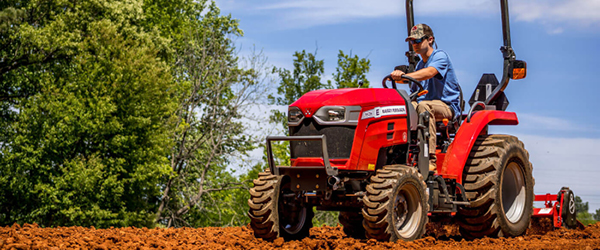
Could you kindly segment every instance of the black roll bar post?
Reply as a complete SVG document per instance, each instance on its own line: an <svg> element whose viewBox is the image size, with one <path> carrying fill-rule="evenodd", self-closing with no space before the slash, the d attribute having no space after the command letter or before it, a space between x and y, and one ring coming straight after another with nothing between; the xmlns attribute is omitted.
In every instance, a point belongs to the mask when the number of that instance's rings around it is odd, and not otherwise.
<svg viewBox="0 0 600 250"><path fill-rule="evenodd" d="M502 25L503 39L504 45L500 49L503 55L504 61L503 72L502 79L499 84L485 101L485 105L489 105L493 104L500 95L506 88L509 82L511 74L512 66L513 61L516 60L516 55L514 51L511 46L510 26L509 19L509 15L508 0L500 0L501 9Z"/></svg>
<svg viewBox="0 0 600 250"><path fill-rule="evenodd" d="M405 2L406 6L407 32L407 36L410 36L411 30L414 25L414 17L413 4L413 0L406 0ZM408 50L405 55L408 59L409 65L408 71L406 73L414 72L416 65L420 59L414 51L410 43L408 43Z"/></svg>

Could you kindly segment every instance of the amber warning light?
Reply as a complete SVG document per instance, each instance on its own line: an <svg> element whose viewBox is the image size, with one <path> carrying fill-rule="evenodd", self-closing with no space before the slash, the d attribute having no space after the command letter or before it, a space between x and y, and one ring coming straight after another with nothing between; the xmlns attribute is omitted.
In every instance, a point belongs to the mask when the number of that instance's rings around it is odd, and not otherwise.
<svg viewBox="0 0 600 250"><path fill-rule="evenodd" d="M525 61L517 60L513 62L513 66L512 79L516 80L525 78L527 73L527 64Z"/></svg>

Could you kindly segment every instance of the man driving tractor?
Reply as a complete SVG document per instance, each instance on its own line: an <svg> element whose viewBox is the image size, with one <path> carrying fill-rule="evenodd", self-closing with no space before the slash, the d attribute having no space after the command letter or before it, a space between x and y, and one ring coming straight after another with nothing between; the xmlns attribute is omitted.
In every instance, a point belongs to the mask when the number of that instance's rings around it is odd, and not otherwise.
<svg viewBox="0 0 600 250"><path fill-rule="evenodd" d="M436 172L436 121L441 121L444 119L452 120L461 114L459 102L459 96L460 92L457 78L451 62L447 53L442 50L434 49L435 38L432 30L427 24L418 24L411 28L410 36L406 40L411 44L413 49L421 58L416 67L414 72L406 73L398 69L394 70L391 75L395 81L405 81L401 75L409 76L421 82L424 88L428 93L418 98L418 103L413 101L412 104L418 113L428 112L430 116L430 120L428 128L429 132L429 170ZM411 88L412 91L419 91L414 84Z"/></svg>

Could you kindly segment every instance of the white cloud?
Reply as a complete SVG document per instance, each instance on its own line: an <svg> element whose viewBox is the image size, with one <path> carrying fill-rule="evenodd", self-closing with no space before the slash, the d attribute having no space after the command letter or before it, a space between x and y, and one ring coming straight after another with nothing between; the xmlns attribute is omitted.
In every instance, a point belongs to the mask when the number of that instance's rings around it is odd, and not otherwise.
<svg viewBox="0 0 600 250"><path fill-rule="evenodd" d="M533 22L542 24L545 28L548 34L562 34L567 29L575 29L579 30L591 27L600 27L600 1L594 0L572 0L568 1L556 0L529 0L527 1L515 1L511 10L517 21Z"/></svg>
<svg viewBox="0 0 600 250"><path fill-rule="evenodd" d="M310 19L316 17L323 20L340 18L344 19L357 18L371 18L391 16L396 17L405 13L405 6L403 1L391 0L370 1L358 0L335 0L331 1L311 0L299 0L297 1L286 1L269 4L256 9L263 10L294 11L298 17L302 16L306 19ZM436 0L430 0L426 1L417 1L413 4L416 14L449 13L463 13L468 12L472 14L483 12L495 11L496 7L496 1L490 0L466 0L458 1Z"/></svg>
<svg viewBox="0 0 600 250"><path fill-rule="evenodd" d="M271 23L282 29L305 28L314 26L352 22L364 19L405 16L404 1L390 0L369 1L361 0L286 0L282 1L268 0L249 1L217 0L218 4L224 11L239 10L259 15L272 15L276 20ZM600 0L519 0L509 2L511 16L518 21L537 22L547 26L548 32L552 34L563 33L565 22L569 25L579 26L600 25ZM415 16L450 15L485 16L500 12L500 5L497 0L462 0L458 1L438 0L422 0L414 2Z"/></svg>
<svg viewBox="0 0 600 250"><path fill-rule="evenodd" d="M551 34L562 34L564 32L564 28L556 28L548 30L548 33Z"/></svg>
<svg viewBox="0 0 600 250"><path fill-rule="evenodd" d="M414 1L415 16L421 13L426 15L437 14L463 14L478 15L491 13L495 12L499 12L500 7L498 1L492 0L464 0L458 1L436 0L430 0L426 1Z"/></svg>
<svg viewBox="0 0 600 250"><path fill-rule="evenodd" d="M534 114L526 113L518 113L519 125L525 129L532 129L538 131L554 132L563 131L577 131L581 133L590 132L599 132L599 129L595 127L590 127L583 124L575 123L571 121L559 118L554 117L542 116Z"/></svg>
<svg viewBox="0 0 600 250"><path fill-rule="evenodd" d="M300 0L296 1L286 1L269 4L260 7L256 7L257 10L266 11L275 11L282 20L280 24L288 28L304 28L314 26L350 22L362 19L405 16L405 11L404 2L395 0L366 1L362 0L336 0L332 1L310 0ZM458 1L436 0L425 1L414 3L415 13L424 15L462 13L470 13L475 15L494 11L494 1L490 0L468 0Z"/></svg>
<svg viewBox="0 0 600 250"><path fill-rule="evenodd" d="M573 21L588 24L600 22L600 1L594 0L571 0L567 1L559 0L529 0L525 1L514 1L512 10L516 15L517 20L532 21L554 22L569 21Z"/></svg>
<svg viewBox="0 0 600 250"><path fill-rule="evenodd" d="M304 28L314 26L341 23L367 18L373 18L396 15L402 10L401 5L398 1L386 0L374 3L369 1L352 0L346 1L337 0L333 1L307 0L301 0L297 1L286 1L269 4L261 7L257 7L258 10L265 11L271 11L277 14L278 18L282 21L280 25L287 28Z"/></svg>

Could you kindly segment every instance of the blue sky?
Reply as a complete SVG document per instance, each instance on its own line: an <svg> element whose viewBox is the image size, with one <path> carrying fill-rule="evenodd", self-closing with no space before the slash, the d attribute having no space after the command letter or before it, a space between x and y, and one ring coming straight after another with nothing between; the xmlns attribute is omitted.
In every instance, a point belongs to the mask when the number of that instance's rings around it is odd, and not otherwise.
<svg viewBox="0 0 600 250"><path fill-rule="evenodd" d="M528 61L527 79L511 81L506 91L510 104L506 110L516 112L520 120L519 126L493 127L490 132L517 135L524 143L534 167L535 193L555 193L563 186L568 186L585 201L590 202L590 213L600 208L600 118L599 104L600 83L596 73L600 71L598 60L600 56L600 0L509 0L512 44L518 59ZM380 87L381 78L390 73L395 65L407 64L404 54L408 47L404 40L406 36L406 24L404 1L325 0L256 0L252 1L230 0L216 0L224 15L230 13L239 21L245 35L235 41L241 54L249 53L251 47L262 49L271 65L292 69L292 56L295 51L317 52L317 58L325 60L325 73L323 81L330 79L335 70L339 50L370 59L371 67L368 77L372 87ZM503 58L499 49L502 44L502 38L499 0L414 0L415 23L425 23L432 27L439 47L450 55L466 99L470 97L482 73L494 73L501 79Z"/></svg>

